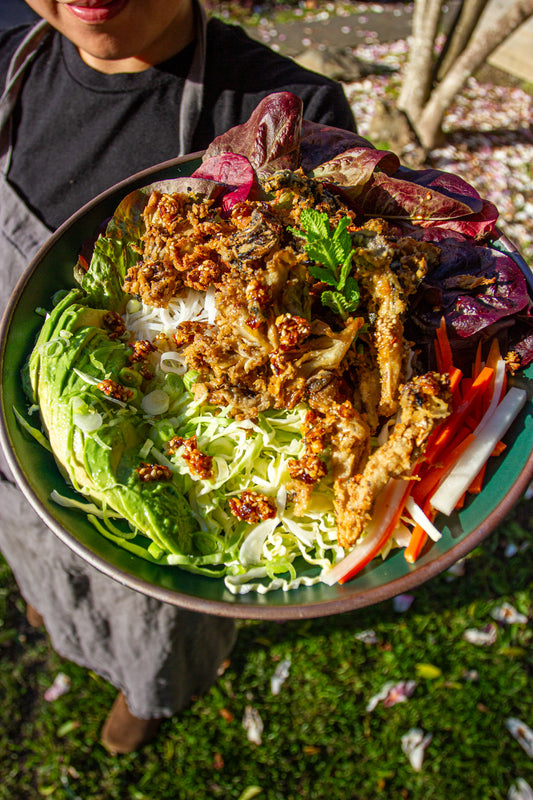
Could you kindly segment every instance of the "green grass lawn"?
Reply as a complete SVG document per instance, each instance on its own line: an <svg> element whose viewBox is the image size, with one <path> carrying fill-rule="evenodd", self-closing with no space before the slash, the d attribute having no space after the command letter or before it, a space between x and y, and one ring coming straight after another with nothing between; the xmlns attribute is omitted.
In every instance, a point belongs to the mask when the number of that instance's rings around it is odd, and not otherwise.
<svg viewBox="0 0 533 800"><path fill-rule="evenodd" d="M112 757L99 745L99 730L114 697L114 689L97 676L61 659L53 652L44 633L27 627L23 605L7 565L0 563L0 699L0 800L52 797L56 800L232 799L293 800L300 798L363 800L402 798L413 800L504 800L518 776L533 785L533 761L506 729L505 720L512 716L533 724L533 704L529 682L532 664L530 624L498 625L496 643L483 647L464 640L465 629L480 629L492 622L491 611L506 601L527 616L533 616L531 593L533 507L524 500L498 530L466 560L464 576L444 574L419 588L408 611L396 612L392 601L337 617L286 623L242 622L231 662L215 687L180 715L164 723L158 740L137 754ZM371 713L366 711L367 702L388 681L416 680L416 687L410 699L386 708L381 701ZM413 769L401 747L401 736L415 726L432 735L420 772ZM258 712L264 725L260 745L249 740L242 721L247 705ZM71 690L52 703L42 696L59 671L71 678ZM277 695L272 693L270 680L281 660L290 660L289 674ZM375 631L375 643L367 643L356 636L368 629ZM510 541L523 550L510 558L504 551Z"/></svg>

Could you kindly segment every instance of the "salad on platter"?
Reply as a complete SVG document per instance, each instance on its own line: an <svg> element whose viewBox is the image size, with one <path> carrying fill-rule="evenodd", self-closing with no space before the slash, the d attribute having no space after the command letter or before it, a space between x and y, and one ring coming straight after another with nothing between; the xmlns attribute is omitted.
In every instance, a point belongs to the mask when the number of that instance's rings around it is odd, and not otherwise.
<svg viewBox="0 0 533 800"><path fill-rule="evenodd" d="M79 493L76 501L56 489L52 499L86 513L96 532L148 561L194 571L221 581L235 594L346 581L379 556L401 547L410 564L439 536L437 513L449 515L482 487L487 462L505 450L504 435L526 401L526 392L508 380L533 360L533 337L526 277L511 255L498 245L497 210L462 179L439 170L407 170L393 153L379 150L355 134L303 120L301 100L286 92L266 96L246 123L213 140L193 175L156 183L127 195L92 246L90 257L81 256L73 268L77 286L54 297L25 368L25 386L40 423L22 423L51 450L66 481Z"/></svg>

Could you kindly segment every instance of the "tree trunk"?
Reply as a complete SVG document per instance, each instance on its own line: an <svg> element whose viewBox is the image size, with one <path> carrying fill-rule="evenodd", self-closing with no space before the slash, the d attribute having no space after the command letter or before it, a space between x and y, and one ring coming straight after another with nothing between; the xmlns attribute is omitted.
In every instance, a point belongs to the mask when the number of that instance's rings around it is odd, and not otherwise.
<svg viewBox="0 0 533 800"><path fill-rule="evenodd" d="M398 103L398 107L407 114L410 118L418 115L429 97L431 89L431 82L433 70L433 46L437 33L443 5L446 0L418 0L414 5L412 28L412 39L409 60Z"/></svg>
<svg viewBox="0 0 533 800"><path fill-rule="evenodd" d="M434 75L434 83L442 80L459 56L465 49L489 0L464 0L458 7L458 13L446 38L445 44L436 64Z"/></svg>
<svg viewBox="0 0 533 800"><path fill-rule="evenodd" d="M444 115L456 95L463 87L467 80L473 73L504 40L511 34L529 17L533 15L533 0L519 0L502 14L475 32L466 48L442 81L433 91L427 103L417 116L410 119L423 147L428 150L435 146Z"/></svg>

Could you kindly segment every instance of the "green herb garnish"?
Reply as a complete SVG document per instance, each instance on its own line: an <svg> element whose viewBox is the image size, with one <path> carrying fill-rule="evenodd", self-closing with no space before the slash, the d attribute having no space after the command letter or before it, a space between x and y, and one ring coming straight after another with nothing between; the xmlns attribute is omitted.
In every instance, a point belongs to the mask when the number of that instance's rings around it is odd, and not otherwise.
<svg viewBox="0 0 533 800"><path fill-rule="evenodd" d="M317 262L309 267L310 275L335 288L324 291L321 296L322 303L345 319L358 308L360 297L359 287L356 280L349 274L354 253L351 237L347 230L351 220L347 217L342 217L332 232L327 213L305 208L300 215L300 222L305 231L289 228L295 236L306 239L305 249L310 258Z"/></svg>

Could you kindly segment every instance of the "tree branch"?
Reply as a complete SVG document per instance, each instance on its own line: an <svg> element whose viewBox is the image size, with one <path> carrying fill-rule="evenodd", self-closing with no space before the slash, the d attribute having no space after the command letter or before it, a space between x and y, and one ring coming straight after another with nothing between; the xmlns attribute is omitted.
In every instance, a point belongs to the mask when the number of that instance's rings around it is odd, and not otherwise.
<svg viewBox="0 0 533 800"><path fill-rule="evenodd" d="M433 147L445 113L456 94L460 92L467 80L502 42L506 39L528 18L533 16L533 0L519 0L507 8L504 12L481 29L477 29L463 53L449 70L445 78L433 91L418 118L410 118L423 146L429 149Z"/></svg>
<svg viewBox="0 0 533 800"><path fill-rule="evenodd" d="M458 9L458 13L447 37L445 44L436 64L434 74L435 83L442 81L460 54L464 51L489 0L463 0Z"/></svg>

